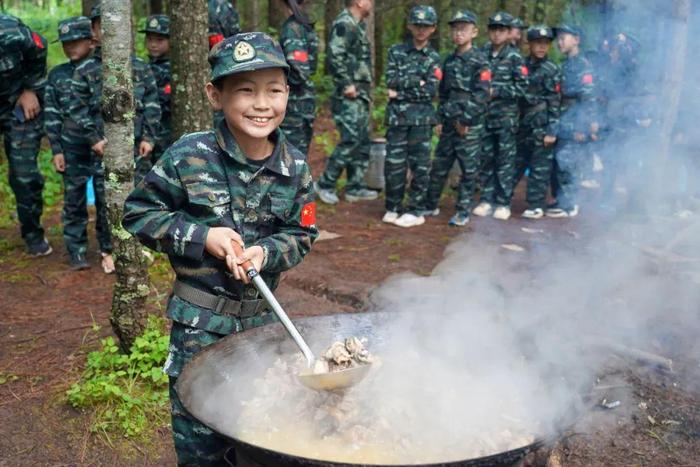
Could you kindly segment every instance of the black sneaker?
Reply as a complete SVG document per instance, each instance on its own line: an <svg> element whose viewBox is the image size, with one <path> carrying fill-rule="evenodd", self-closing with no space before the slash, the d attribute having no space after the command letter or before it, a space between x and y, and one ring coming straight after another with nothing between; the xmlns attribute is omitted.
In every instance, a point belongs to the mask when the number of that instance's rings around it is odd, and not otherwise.
<svg viewBox="0 0 700 467"><path fill-rule="evenodd" d="M70 266L72 270L77 271L86 269L91 268L89 264L84 253L72 253L70 256Z"/></svg>
<svg viewBox="0 0 700 467"><path fill-rule="evenodd" d="M30 244L28 244L27 248L29 256L37 257L46 256L52 253L53 249L46 238L43 238L41 241Z"/></svg>

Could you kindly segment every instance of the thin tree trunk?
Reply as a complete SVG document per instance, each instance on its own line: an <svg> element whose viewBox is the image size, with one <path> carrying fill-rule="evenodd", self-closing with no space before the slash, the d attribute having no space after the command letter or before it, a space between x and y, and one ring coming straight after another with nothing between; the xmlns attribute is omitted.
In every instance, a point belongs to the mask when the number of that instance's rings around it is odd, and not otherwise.
<svg viewBox="0 0 700 467"><path fill-rule="evenodd" d="M97 0L82 0L82 14L85 16L89 16L92 8L95 4Z"/></svg>
<svg viewBox="0 0 700 467"><path fill-rule="evenodd" d="M207 60L208 46L208 11L206 3L200 0L170 0L171 11L178 13L171 16L171 32L172 54L171 58L174 95L172 106L172 125L173 137L176 139L186 133L203 130L212 127L212 111L205 94L204 87L209 80L209 72L210 68Z"/></svg>
<svg viewBox="0 0 700 467"><path fill-rule="evenodd" d="M286 19L286 14L285 5L282 0L269 0L268 7L268 17L269 27L274 29L279 34L282 25Z"/></svg>
<svg viewBox="0 0 700 467"><path fill-rule="evenodd" d="M124 201L133 188L134 144L134 133L133 120L134 108L131 55L132 51L131 0L102 0L103 53L103 77L102 112L104 117L105 135L108 141L104 158L107 209L114 247L116 274L110 321L123 350L128 351L136 338L141 334L146 324L145 302L149 292L149 282L146 263L139 242L125 231L121 225Z"/></svg>
<svg viewBox="0 0 700 467"><path fill-rule="evenodd" d="M159 14L164 13L164 9L163 0L149 0L149 14L153 15L154 14Z"/></svg>
<svg viewBox="0 0 700 467"><path fill-rule="evenodd" d="M374 71L374 79L377 84L380 82L383 76L384 68L384 57L385 53L384 48L384 27L376 28L375 26L374 37L373 57ZM384 12L383 8L384 0L376 0L374 11L374 23L382 25L384 24Z"/></svg>
<svg viewBox="0 0 700 467"><path fill-rule="evenodd" d="M534 10L534 21L539 24L545 23L547 15L546 14L546 0L536 0Z"/></svg>
<svg viewBox="0 0 700 467"><path fill-rule="evenodd" d="M324 44L328 43L328 38L330 31L332 25L342 8L342 0L327 0L325 4L324 17Z"/></svg>
<svg viewBox="0 0 700 467"><path fill-rule="evenodd" d="M245 2L245 31L259 31L261 24L261 20L260 16L261 12L261 2L258 0L249 0Z"/></svg>

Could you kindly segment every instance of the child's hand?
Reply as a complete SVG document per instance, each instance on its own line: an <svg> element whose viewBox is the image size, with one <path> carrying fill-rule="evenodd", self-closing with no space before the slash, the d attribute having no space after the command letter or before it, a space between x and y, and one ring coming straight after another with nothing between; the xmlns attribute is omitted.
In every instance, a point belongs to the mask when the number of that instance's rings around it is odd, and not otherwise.
<svg viewBox="0 0 700 467"><path fill-rule="evenodd" d="M36 92L26 89L21 94L17 101L17 105L21 107L24 113L25 120L31 120L35 118L40 114L41 108Z"/></svg>
<svg viewBox="0 0 700 467"><path fill-rule="evenodd" d="M387 91L388 97L389 99L393 99L397 97L398 95L397 91L396 91L392 89L388 89Z"/></svg>
<svg viewBox="0 0 700 467"><path fill-rule="evenodd" d="M62 153L58 153L53 156L53 160L52 160L54 167L57 172L63 173L65 169L65 161L64 154Z"/></svg>
<svg viewBox="0 0 700 467"><path fill-rule="evenodd" d="M91 148L98 156L102 157L104 156L105 146L107 142L107 138L105 138L93 145Z"/></svg>
<svg viewBox="0 0 700 467"><path fill-rule="evenodd" d="M461 136L465 136L469 131L469 127L461 124L457 122L455 122L455 128L457 133Z"/></svg>
<svg viewBox="0 0 700 467"><path fill-rule="evenodd" d="M574 140L578 142L585 142L586 140L586 136L585 134L580 132L576 132L575 134L574 132Z"/></svg>
<svg viewBox="0 0 700 467"><path fill-rule="evenodd" d="M556 142L557 139L556 136L550 135L545 135L543 141L544 146L547 147L551 146L552 145Z"/></svg>
<svg viewBox="0 0 700 467"><path fill-rule="evenodd" d="M240 235L232 229L227 227L211 227L208 232L205 244L205 250L213 256L224 261L229 256L235 257L236 256L232 246L232 242L235 242L242 246L243 245L243 241Z"/></svg>
<svg viewBox="0 0 700 467"><path fill-rule="evenodd" d="M421 87L425 86L426 82L427 81L421 80L420 79L419 84Z"/></svg>
<svg viewBox="0 0 700 467"><path fill-rule="evenodd" d="M139 156L143 157L148 155L153 151L154 145L149 142L145 141L141 141L139 145Z"/></svg>
<svg viewBox="0 0 700 467"><path fill-rule="evenodd" d="M435 132L438 137L441 136L442 130L442 125L440 124L435 126Z"/></svg>
<svg viewBox="0 0 700 467"><path fill-rule="evenodd" d="M351 99L355 99L357 96L357 90L354 84L346 87L343 92L344 96Z"/></svg>
<svg viewBox="0 0 700 467"><path fill-rule="evenodd" d="M236 257L227 255L226 260L227 265L234 275L234 278L241 281L247 285L250 281L246 272L242 265L247 261L251 261L256 271L260 271L261 268L264 261L264 251L261 247L256 245L246 249L242 253L242 254Z"/></svg>
<svg viewBox="0 0 700 467"><path fill-rule="evenodd" d="M592 122L590 125L590 132L593 134L597 134L600 128L598 123L596 122Z"/></svg>

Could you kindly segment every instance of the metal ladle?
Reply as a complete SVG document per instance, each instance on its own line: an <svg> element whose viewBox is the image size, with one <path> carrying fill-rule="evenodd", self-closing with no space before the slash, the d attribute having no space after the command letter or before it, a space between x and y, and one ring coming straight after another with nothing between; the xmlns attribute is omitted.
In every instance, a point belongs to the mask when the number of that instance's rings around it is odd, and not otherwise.
<svg viewBox="0 0 700 467"><path fill-rule="evenodd" d="M352 387L364 379L369 372L370 364L364 364L338 371L316 374L313 371L316 358L312 351L260 275L251 261L247 261L241 264L248 277L272 309L303 354L307 362L307 371L297 375L300 382L306 387L317 390L337 390ZM241 256L244 252L238 243L232 242L234 251L237 256Z"/></svg>

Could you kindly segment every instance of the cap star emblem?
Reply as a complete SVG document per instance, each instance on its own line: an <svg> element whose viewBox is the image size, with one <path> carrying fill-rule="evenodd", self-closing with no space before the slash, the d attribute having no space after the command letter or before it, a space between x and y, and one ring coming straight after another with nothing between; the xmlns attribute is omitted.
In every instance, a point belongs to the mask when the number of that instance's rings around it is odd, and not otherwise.
<svg viewBox="0 0 700 467"><path fill-rule="evenodd" d="M540 31L539 31L542 36L546 36L547 34L547 30L545 28L541 28Z"/></svg>
<svg viewBox="0 0 700 467"><path fill-rule="evenodd" d="M63 34L67 34L70 30L70 29L69 25L65 24L61 27L60 33L61 32Z"/></svg>
<svg viewBox="0 0 700 467"><path fill-rule="evenodd" d="M152 18L149 24L150 27L154 28L158 26L159 24L157 19L156 18Z"/></svg>
<svg viewBox="0 0 700 467"><path fill-rule="evenodd" d="M501 15L499 14L500 15L496 15L494 18L495 21L501 21L502 19Z"/></svg>
<svg viewBox="0 0 700 467"><path fill-rule="evenodd" d="M246 61L250 60L256 56L255 48L251 44L245 41L241 41L236 44L233 53L234 59L238 62Z"/></svg>
<svg viewBox="0 0 700 467"><path fill-rule="evenodd" d="M418 19L425 19L425 12L423 11L418 11L416 15Z"/></svg>

